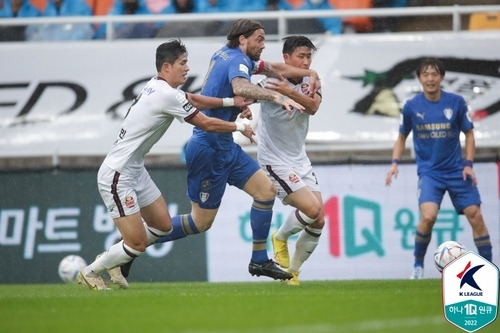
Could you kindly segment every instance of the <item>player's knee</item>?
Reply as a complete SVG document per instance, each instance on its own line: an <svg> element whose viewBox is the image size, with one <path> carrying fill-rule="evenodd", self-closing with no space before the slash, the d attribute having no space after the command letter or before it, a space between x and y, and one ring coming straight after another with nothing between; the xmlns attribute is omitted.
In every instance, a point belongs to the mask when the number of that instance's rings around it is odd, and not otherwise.
<svg viewBox="0 0 500 333"><path fill-rule="evenodd" d="M214 219L208 218L201 218L197 219L193 219L197 229L198 229L199 232L204 232L210 229L214 221Z"/></svg>
<svg viewBox="0 0 500 333"><path fill-rule="evenodd" d="M132 242L124 243L124 247L126 253L127 251L132 257L136 257L141 255L146 251L147 245L147 241L145 238L142 242L142 240L136 240Z"/></svg>
<svg viewBox="0 0 500 333"><path fill-rule="evenodd" d="M301 210L305 215L311 219L316 220L318 219L320 215L322 210L320 205L316 205L312 204Z"/></svg>
<svg viewBox="0 0 500 333"><path fill-rule="evenodd" d="M325 223L324 216L321 214L317 219L315 222L310 225L312 228L319 229L323 229Z"/></svg>

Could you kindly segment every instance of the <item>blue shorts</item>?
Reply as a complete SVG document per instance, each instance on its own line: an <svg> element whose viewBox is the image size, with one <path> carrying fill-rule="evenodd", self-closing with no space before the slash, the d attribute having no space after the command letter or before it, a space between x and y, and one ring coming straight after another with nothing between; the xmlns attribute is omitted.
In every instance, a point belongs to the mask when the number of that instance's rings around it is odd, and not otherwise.
<svg viewBox="0 0 500 333"><path fill-rule="evenodd" d="M256 161L236 144L232 145L231 150L216 150L206 145L190 140L186 147L185 155L188 168L187 180L188 186L188 196L191 201L198 203L201 208L208 209L215 209L219 207L226 188L226 184L232 185L242 189L248 181L260 168Z"/></svg>
<svg viewBox="0 0 500 333"><path fill-rule="evenodd" d="M474 186L471 178L469 176L464 182L462 175L462 171L453 174L439 175L424 175L419 178L418 187L418 199L419 205L425 202L432 202L440 206L446 191L447 190L455 209L459 214L463 214L463 210L468 207L474 205L481 205L481 199L477 186Z"/></svg>

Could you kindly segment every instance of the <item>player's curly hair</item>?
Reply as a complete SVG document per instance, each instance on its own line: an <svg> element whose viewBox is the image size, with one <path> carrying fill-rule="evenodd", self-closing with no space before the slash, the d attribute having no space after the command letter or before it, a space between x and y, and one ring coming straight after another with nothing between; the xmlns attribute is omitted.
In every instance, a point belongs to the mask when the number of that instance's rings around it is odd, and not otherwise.
<svg viewBox="0 0 500 333"><path fill-rule="evenodd" d="M177 59L188 52L184 44L179 40L172 40L168 42L163 43L158 46L156 50L156 68L159 73L164 62L166 62L173 65Z"/></svg>
<svg viewBox="0 0 500 333"><path fill-rule="evenodd" d="M257 21L248 19L238 19L232 26L230 30L227 35L227 41L228 39L227 46L230 48L235 48L239 46L239 38L242 34L246 39L253 34L256 30L260 29L264 29L261 23Z"/></svg>

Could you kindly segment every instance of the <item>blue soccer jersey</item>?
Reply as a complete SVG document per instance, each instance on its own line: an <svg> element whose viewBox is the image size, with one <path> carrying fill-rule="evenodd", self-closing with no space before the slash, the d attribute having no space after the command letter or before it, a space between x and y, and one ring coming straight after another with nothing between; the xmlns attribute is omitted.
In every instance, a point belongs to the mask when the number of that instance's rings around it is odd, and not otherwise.
<svg viewBox="0 0 500 333"><path fill-rule="evenodd" d="M256 62L252 61L247 55L242 52L240 48L230 48L225 46L214 54L209 65L209 69L202 87L201 95L223 98L228 97L234 97L231 81L237 77L242 77L250 80L252 74L256 74L263 69L263 61ZM208 133L195 126L191 140L206 144L217 150L229 150L233 141L233 137L232 133ZM218 108L202 111L208 116L221 119L227 121L235 121L241 110L236 107L226 107L224 108Z"/></svg>
<svg viewBox="0 0 500 333"><path fill-rule="evenodd" d="M188 167L188 195L191 201L197 202L200 207L206 209L215 209L219 207L227 184L232 185L242 189L252 175L256 173L260 168L256 161L234 142L232 133L209 133L195 127L191 138L186 148L186 160ZM202 95L224 98L234 96L231 81L238 76L250 80L252 74L258 74L262 69L264 64L262 61L254 62L238 48L231 49L225 46L214 54L201 92ZM227 121L234 121L241 111L238 107L226 107L202 111L208 116L217 118Z"/></svg>
<svg viewBox="0 0 500 333"><path fill-rule="evenodd" d="M406 103L403 109L399 132L407 136L413 130L413 141L416 158L418 175L440 174L463 170L464 164L459 137L461 132L466 132L473 129L473 124L469 116L468 109L464 99L458 95L442 91L440 100L435 102L427 100L423 92L417 95Z"/></svg>

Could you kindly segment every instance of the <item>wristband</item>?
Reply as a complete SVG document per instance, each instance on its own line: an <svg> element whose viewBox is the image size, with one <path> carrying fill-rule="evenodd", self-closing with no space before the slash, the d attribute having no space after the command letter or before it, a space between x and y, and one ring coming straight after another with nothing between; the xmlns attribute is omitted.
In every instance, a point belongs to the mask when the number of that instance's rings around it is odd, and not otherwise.
<svg viewBox="0 0 500 333"><path fill-rule="evenodd" d="M473 166L473 161L469 160L465 160L464 165L464 167L468 167L472 168Z"/></svg>
<svg viewBox="0 0 500 333"><path fill-rule="evenodd" d="M234 98L222 98L222 106L225 107L231 107L235 105L234 102Z"/></svg>
<svg viewBox="0 0 500 333"><path fill-rule="evenodd" d="M395 158L393 159L392 160L393 165L395 162L395 164L399 164L400 160Z"/></svg>
<svg viewBox="0 0 500 333"><path fill-rule="evenodd" d="M243 132L245 131L245 125L243 123L239 122L235 122L236 126L236 131Z"/></svg>

